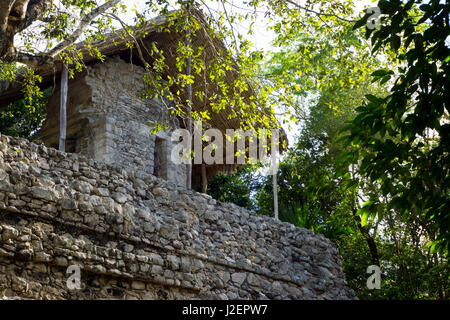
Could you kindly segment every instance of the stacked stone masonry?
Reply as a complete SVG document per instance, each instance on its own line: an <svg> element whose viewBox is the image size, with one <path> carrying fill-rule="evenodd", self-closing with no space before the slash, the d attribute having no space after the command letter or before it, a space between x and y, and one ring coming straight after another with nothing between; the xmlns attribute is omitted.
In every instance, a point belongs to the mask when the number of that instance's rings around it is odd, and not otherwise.
<svg viewBox="0 0 450 320"><path fill-rule="evenodd" d="M127 170L74 154L68 154L27 141L2 135L0 139L0 297L32 299L355 299L354 293L345 282L339 255L335 246L321 235L261 216L232 204L220 203L206 195L194 192L140 171ZM68 290L66 270L72 264L81 268L81 290Z"/></svg>
<svg viewBox="0 0 450 320"><path fill-rule="evenodd" d="M186 186L186 166L173 164L169 159L173 148L178 143L171 141L171 132L179 127L179 120L173 117L167 118L167 103L158 98L144 100L140 98L145 90L145 86L142 80L145 74L144 68L126 62L118 57L108 57L105 62L88 66L85 72L77 73L73 80L69 81L68 100L68 106L67 151L74 152L102 162L124 166L152 174L181 186ZM58 84L48 104L49 114L40 133L40 137L47 146L59 146L59 126L60 88ZM152 128L158 123L166 123L168 128L152 135Z"/></svg>

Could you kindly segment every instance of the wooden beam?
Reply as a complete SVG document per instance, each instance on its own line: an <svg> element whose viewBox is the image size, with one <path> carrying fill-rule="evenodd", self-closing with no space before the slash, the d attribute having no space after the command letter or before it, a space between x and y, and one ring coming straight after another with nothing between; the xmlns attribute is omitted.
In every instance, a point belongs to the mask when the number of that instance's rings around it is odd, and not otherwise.
<svg viewBox="0 0 450 320"><path fill-rule="evenodd" d="M68 83L68 70L66 66L64 66L61 73L61 84L60 107L60 127L59 150L61 151L65 151L66 134L67 128L67 105Z"/></svg>

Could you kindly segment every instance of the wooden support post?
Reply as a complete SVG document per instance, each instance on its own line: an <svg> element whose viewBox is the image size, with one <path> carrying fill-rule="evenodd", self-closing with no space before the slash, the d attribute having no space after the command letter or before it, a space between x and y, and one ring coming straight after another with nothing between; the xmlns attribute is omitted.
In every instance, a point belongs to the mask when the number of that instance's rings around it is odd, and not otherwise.
<svg viewBox="0 0 450 320"><path fill-rule="evenodd" d="M60 103L60 128L59 151L65 151L66 138L67 124L67 105L68 83L68 69L64 64L61 74L61 80Z"/></svg>
<svg viewBox="0 0 450 320"><path fill-rule="evenodd" d="M206 164L204 163L202 163L201 168L202 186L202 193L206 193L207 191L207 187L208 183L207 179Z"/></svg>

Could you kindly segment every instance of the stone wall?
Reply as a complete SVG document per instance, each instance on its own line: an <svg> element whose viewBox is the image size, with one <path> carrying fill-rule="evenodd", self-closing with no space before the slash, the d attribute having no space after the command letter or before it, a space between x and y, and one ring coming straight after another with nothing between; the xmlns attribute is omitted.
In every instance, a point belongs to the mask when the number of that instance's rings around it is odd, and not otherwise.
<svg viewBox="0 0 450 320"><path fill-rule="evenodd" d="M207 195L197 193L142 172L123 169L75 154L68 154L20 139L0 135L0 296L40 299L116 299L354 299L354 292L346 286L337 247L321 235L258 215L231 204L219 203ZM66 270L69 265L78 265L81 269L81 290L69 290L66 283L68 276Z"/></svg>
<svg viewBox="0 0 450 320"><path fill-rule="evenodd" d="M88 66L86 71L75 74L75 78L69 81L67 116L68 122L66 150L84 155L90 158L108 163L130 167L152 174L156 173L165 179L186 187L186 165L176 165L166 160L174 145L171 141L170 132L179 126L177 118L168 121L169 129L152 135L151 128L158 122L165 122L166 107L161 99L152 99L142 100L140 96L145 88L143 78L145 72L142 67L128 63L117 57L109 58L103 63ZM40 133L42 141L48 146L58 147L59 139L59 122L60 90L58 85L51 98L48 106L49 114ZM159 171L155 173L155 155L156 151L160 153ZM163 141L160 148L156 150L155 145L157 139Z"/></svg>

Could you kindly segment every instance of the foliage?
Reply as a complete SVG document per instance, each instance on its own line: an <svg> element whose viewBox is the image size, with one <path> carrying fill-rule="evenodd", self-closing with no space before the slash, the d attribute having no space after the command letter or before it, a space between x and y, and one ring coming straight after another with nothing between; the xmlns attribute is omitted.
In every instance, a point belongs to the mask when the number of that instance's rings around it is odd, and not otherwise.
<svg viewBox="0 0 450 320"><path fill-rule="evenodd" d="M272 127L277 123L274 114L279 111L302 126L293 147L284 157L278 174L280 219L323 234L338 244L348 282L361 299L448 299L450 293L448 257L450 208L449 162L449 48L445 41L449 34L449 3L437 0L419 1L379 0L384 22L381 29L366 29L367 42L363 37L362 26L367 25L370 13L357 22L353 0L272 1L258 0L246 1L238 11L234 2L226 0L165 0L147 1L143 10L134 10L135 18L132 28L121 18L128 8L119 1L60 0L58 6L47 0L35 0L32 5L45 4L41 13L33 18L27 11L21 23L4 26L5 19L0 20L0 80L24 80L26 100L11 105L1 111L1 133L30 137L42 122L44 101L39 88L39 71L59 59L69 66L71 76L85 68L78 40L84 40L83 46L101 61L105 59L94 45L95 41L105 40L109 32L118 33L137 54L147 73L143 80L149 87L143 98L163 96L167 102L167 113L187 120L191 118L206 121L215 113L230 111L224 117L238 120L242 128ZM208 193L220 201L229 201L266 215L273 215L272 180L245 168L232 175L219 175L209 183ZM182 36L174 45L176 75L168 75L168 55L155 45L147 48L138 39L145 34L149 19L160 14L167 15L167 25L159 27L159 32L178 33ZM275 33L277 49L266 54L253 49L248 38L253 32L253 26L261 14L268 20L268 29ZM366 267L378 263L383 271L382 290L368 291ZM209 43L222 42L224 47L193 46L191 42L204 31ZM198 112L188 110L193 99L211 107ZM207 12L206 23L194 13L200 8ZM22 52L13 45L16 34L23 42ZM141 58L143 51L153 59L151 64ZM340 130L347 130L346 138L339 140ZM240 24L247 24L250 28L244 32ZM27 66L20 69L18 63L23 63Z"/></svg>
<svg viewBox="0 0 450 320"><path fill-rule="evenodd" d="M387 199L388 206L387 211L394 210L399 211L405 221L413 217L420 220L427 231L432 251L437 250L444 254L448 253L450 242L450 153L450 98L448 90L450 86L449 75L450 48L444 43L450 34L449 15L450 5L437 0L404 2L381 0L379 6L384 16L384 24L379 30L367 29L366 36L372 41L374 53L382 50L394 52L399 62L397 68L390 69L381 69L373 72L374 81L384 82L391 81L391 89L387 96L366 95L366 102L356 109L358 114L348 127L347 144L353 147L349 157L351 163L358 164L357 171L360 177L380 186L383 198ZM372 197L371 201L372 215L380 211L375 208L382 205L379 197ZM367 14L354 27L363 26L368 18Z"/></svg>
<svg viewBox="0 0 450 320"><path fill-rule="evenodd" d="M351 15L353 1L334 1L314 0L302 5L294 1L280 1L254 0L237 6L230 0L184 0L170 1L166 0L148 1L138 9L131 9L135 16L133 26L129 26L122 17L129 11L125 2L117 0L102 1L72 0L62 0L56 3L46 0L36 0L26 8L14 8L9 14L5 6L6 17L0 26L0 39L8 40L0 43L0 79L13 80L15 73L9 71L17 62L24 63L31 70L25 73L29 75L26 93L29 100L34 95L39 94L38 79L32 80L32 75L37 75L40 69L52 67L58 59L68 66L71 76L85 68L81 48L87 49L89 54L103 61L104 57L95 47L94 42L105 39L112 32L125 39L130 49L134 48L147 72L143 80L149 85L144 98L164 96L168 102L166 106L168 114L184 118L186 123L193 119L207 122L212 113L221 113L228 119L236 119L243 129L262 127L271 128L277 124L274 114L276 107L292 104L294 88L284 79L259 80L259 63L263 57L262 53L254 50L248 38L254 31L253 27L258 18L258 13L262 12L269 23L268 27L279 35L278 43L286 43L295 29L306 24L328 25L337 21L347 21L337 15ZM162 32L182 34L172 50L176 55L177 75L166 75L169 64L167 54L155 45L147 47L138 39L147 33L146 28L152 23L150 18L161 14L167 17L167 23L157 29ZM212 107L199 111L193 111L188 107L192 101ZM202 33L207 45L193 46L192 41ZM22 10L19 26L13 23L13 11ZM14 46L14 36L20 37L24 45L20 48ZM206 23L196 14L200 9L207 13ZM143 59L143 52L154 60L151 64ZM213 45L217 40L223 42L225 47ZM238 25L246 24L249 28L244 31ZM165 124L157 124L155 130L163 128ZM82 45L76 43L80 39L84 41ZM289 115L290 108L284 111ZM192 98L189 92L192 86ZM209 88L215 88L214 93ZM3 0L0 4L8 2Z"/></svg>

